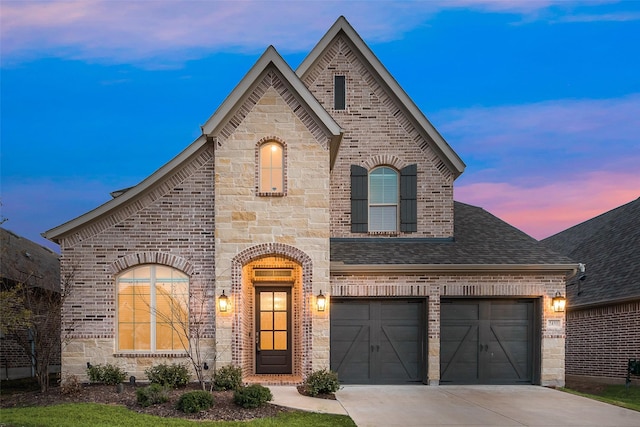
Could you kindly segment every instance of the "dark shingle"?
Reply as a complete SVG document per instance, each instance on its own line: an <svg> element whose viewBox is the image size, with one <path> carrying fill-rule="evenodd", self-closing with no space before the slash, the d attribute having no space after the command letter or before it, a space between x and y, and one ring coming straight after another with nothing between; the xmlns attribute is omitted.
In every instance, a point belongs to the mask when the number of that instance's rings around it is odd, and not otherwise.
<svg viewBox="0 0 640 427"><path fill-rule="evenodd" d="M567 285L567 301L573 306L603 303L640 298L640 198L561 232L541 241L545 246L558 251L586 265L586 276L584 281L572 280Z"/></svg>
<svg viewBox="0 0 640 427"><path fill-rule="evenodd" d="M349 264L482 264L488 265L503 264L572 264L572 260L547 248L531 237L494 216L481 208L454 201L454 239L386 238L331 238L331 261Z"/></svg>

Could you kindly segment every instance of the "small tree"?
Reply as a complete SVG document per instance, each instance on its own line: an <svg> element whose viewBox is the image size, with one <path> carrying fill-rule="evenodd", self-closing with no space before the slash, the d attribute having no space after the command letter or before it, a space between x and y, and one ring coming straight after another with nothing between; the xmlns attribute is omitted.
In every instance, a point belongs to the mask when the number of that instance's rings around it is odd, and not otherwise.
<svg viewBox="0 0 640 427"><path fill-rule="evenodd" d="M32 363L36 378L42 392L47 391L50 385L48 369L59 351L64 340L61 340L61 309L65 300L72 290L75 268L71 273L62 280L60 291L31 285L29 278L9 289L3 290L1 294L1 328L4 335L12 339L23 349L25 353L31 355Z"/></svg>

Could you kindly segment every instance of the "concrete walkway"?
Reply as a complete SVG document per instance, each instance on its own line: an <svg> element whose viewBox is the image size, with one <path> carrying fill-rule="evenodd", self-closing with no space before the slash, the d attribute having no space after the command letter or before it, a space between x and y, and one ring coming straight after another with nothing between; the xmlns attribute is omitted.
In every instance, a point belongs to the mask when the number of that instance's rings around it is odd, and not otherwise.
<svg viewBox="0 0 640 427"><path fill-rule="evenodd" d="M294 387L271 387L275 404L311 411L349 415L359 427L380 426L517 426L640 427L640 412L629 410L556 390L534 386L345 386L336 393L337 401L310 398L299 395Z"/></svg>

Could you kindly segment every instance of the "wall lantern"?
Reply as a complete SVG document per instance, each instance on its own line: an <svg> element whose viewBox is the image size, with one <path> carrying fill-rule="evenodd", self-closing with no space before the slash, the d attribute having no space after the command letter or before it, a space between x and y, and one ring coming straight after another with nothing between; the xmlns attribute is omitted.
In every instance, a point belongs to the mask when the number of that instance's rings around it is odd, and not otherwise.
<svg viewBox="0 0 640 427"><path fill-rule="evenodd" d="M320 293L316 298L317 310L320 312L324 312L326 307L326 298L322 293L322 291L320 291Z"/></svg>
<svg viewBox="0 0 640 427"><path fill-rule="evenodd" d="M552 306L554 311L557 312L564 312L565 310L566 302L566 298L561 295L560 292L556 292L556 294L552 299Z"/></svg>
<svg viewBox="0 0 640 427"><path fill-rule="evenodd" d="M228 308L228 298L225 294L223 289L222 294L218 297L219 308L221 312L227 312Z"/></svg>

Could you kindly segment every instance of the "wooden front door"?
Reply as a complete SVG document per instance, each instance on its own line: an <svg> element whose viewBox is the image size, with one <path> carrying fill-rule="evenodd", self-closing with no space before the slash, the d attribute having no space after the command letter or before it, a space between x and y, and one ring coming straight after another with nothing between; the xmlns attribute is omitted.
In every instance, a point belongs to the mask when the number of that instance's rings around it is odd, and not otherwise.
<svg viewBox="0 0 640 427"><path fill-rule="evenodd" d="M292 374L292 369L291 297L291 287L256 287L256 374Z"/></svg>

